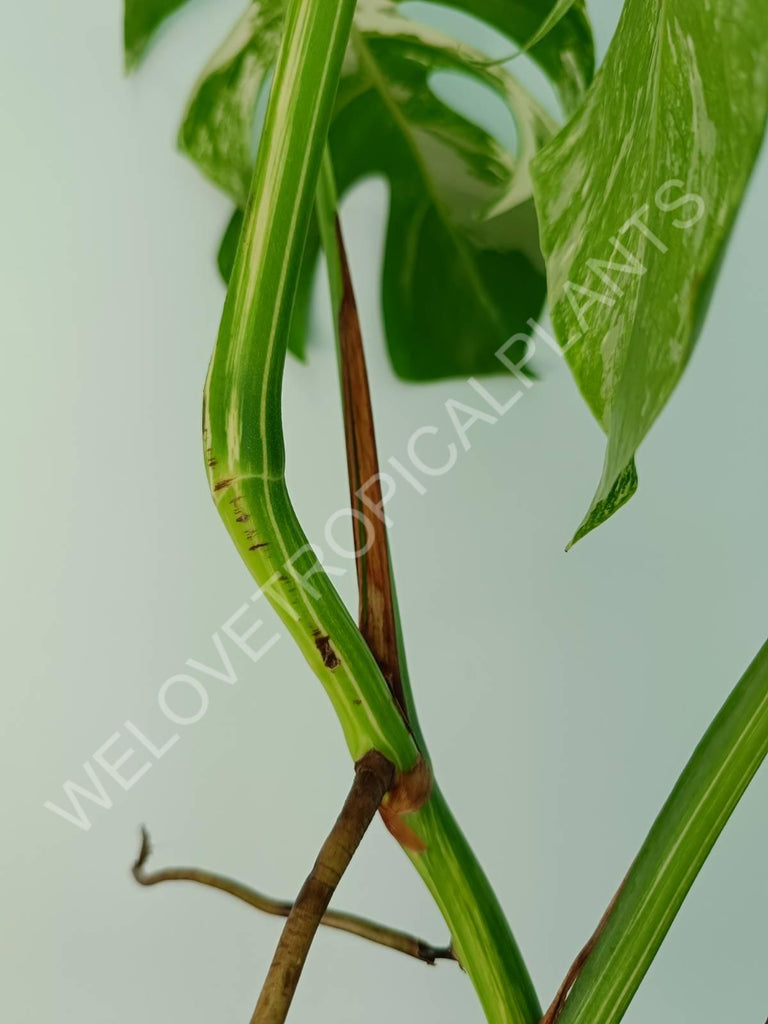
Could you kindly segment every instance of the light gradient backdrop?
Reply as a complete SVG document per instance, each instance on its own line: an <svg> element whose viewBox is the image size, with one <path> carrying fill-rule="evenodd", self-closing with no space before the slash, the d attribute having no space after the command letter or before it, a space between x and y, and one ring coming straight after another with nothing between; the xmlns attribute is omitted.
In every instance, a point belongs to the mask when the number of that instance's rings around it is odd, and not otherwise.
<svg viewBox="0 0 768 1024"><path fill-rule="evenodd" d="M179 886L140 891L128 876L141 821L153 831L158 866L185 862L219 869L280 896L294 895L349 785L350 766L330 705L286 636L256 668L240 657L236 687L210 681L211 709L130 792L114 794L112 810L92 809L92 831L83 833L42 807L45 800L64 803L62 787L126 719L158 736L157 690L191 658L212 662L211 636L254 590L207 496L199 439L201 388L224 294L212 261L229 206L173 148L186 94L203 62L242 7L242 0L195 1L166 28L137 78L122 78L118 0L40 1L6 9L0 49L2 219L0 278L3 343L2 789L0 1004L8 1024L247 1021L278 935L280 924L215 893ZM544 379L498 425L474 427L472 449L421 498L404 485L391 504L395 564L417 699L442 784L499 892L545 1002L595 924L699 736L766 636L766 453L768 162L763 156L733 238L704 334L683 383L639 455L640 491L628 508L566 556L563 551L599 476L604 442L559 358L543 360ZM768 1011L768 819L765 769L730 822L626 1018L632 1024L762 1024ZM452 964L431 969L333 932L319 936L295 1004L293 1024L383 1024L390 1021L481 1022L471 984ZM289 362L285 390L290 485L310 536L320 539L327 516L345 503L346 484L327 296L321 284L315 304L309 366ZM396 382L385 359L377 292L386 190L370 182L350 196L343 211L365 328L382 456L402 456L412 430L428 422L448 431L443 401L473 394L462 381L418 388ZM442 941L445 929L413 871L377 821L342 886L336 904ZM618 18L618 3L590 3L601 55ZM502 56L505 44L476 28L472 37ZM460 20L421 4L445 28ZM538 88L542 78L520 61L521 75ZM490 384L498 395L511 394L510 380ZM354 603L351 574L342 591Z"/></svg>

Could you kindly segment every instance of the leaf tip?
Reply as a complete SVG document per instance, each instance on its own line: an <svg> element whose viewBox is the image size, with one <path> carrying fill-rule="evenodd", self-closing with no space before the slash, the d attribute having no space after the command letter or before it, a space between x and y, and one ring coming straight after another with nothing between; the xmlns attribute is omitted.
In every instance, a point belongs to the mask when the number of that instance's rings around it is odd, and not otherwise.
<svg viewBox="0 0 768 1024"><path fill-rule="evenodd" d="M616 475L607 481L605 473L586 515L565 550L568 551L580 540L614 515L636 492L638 485L638 478L634 458Z"/></svg>

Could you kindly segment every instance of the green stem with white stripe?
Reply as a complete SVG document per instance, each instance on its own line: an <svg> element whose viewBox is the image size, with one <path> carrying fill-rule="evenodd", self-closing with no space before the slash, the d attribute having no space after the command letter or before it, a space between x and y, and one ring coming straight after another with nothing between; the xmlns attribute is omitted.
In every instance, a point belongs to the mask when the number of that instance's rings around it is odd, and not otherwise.
<svg viewBox="0 0 768 1024"><path fill-rule="evenodd" d="M291 504L284 480L285 458L281 418L281 387L289 326L302 249L314 201L320 163L354 8L354 0L290 0L242 235L206 385L204 421L205 452L210 486L220 513L246 565L269 598L329 694L354 760L375 747L402 772L408 771L420 757L417 741L403 720L368 647L310 547ZM541 1014L532 985L501 909L477 861L436 787L425 806L408 817L408 825L425 846L425 852L409 854L446 918L456 952L476 988L490 1024L534 1024Z"/></svg>
<svg viewBox="0 0 768 1024"><path fill-rule="evenodd" d="M400 769L410 768L417 756L416 746L392 702L372 656L360 642L357 630L313 552L292 508L284 480L285 458L281 419L281 390L286 343L301 252L312 207L316 180L354 7L354 1L290 4L243 232L206 385L204 428L209 480L217 506L244 561L273 603L330 695L353 757L358 758L374 746Z"/></svg>
<svg viewBox="0 0 768 1024"><path fill-rule="evenodd" d="M766 643L735 687L691 757L634 862L558 1020L558 1024L619 1024L695 879L730 816L768 752L768 647Z"/></svg>

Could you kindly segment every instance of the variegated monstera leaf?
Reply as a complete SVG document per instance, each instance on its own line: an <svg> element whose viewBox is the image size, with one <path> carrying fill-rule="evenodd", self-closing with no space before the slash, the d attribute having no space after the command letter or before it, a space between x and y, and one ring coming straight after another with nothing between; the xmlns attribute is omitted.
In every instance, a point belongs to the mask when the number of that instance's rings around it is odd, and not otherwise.
<svg viewBox="0 0 768 1024"><path fill-rule="evenodd" d="M382 176L389 185L390 205L382 283L382 301L388 347L393 366L402 378L417 380L502 371L496 352L511 335L527 331L526 322L540 312L546 290L529 169L533 156L554 131L552 119L511 76L480 53L443 33L405 18L391 0L361 0L338 94L330 144L340 195L365 177ZM230 195L238 206L221 245L219 265L226 278L234 255L253 166L256 112L269 82L281 36L284 0L255 0L206 67L191 96L180 132L180 145L210 179ZM581 5L574 7L530 52L551 79L567 110L580 98L593 72L591 36ZM509 108L516 126L517 150L512 154L487 132L439 99L430 84L437 72L459 73L495 91ZM532 36L551 6L538 0L511 3L506 0L458 0L453 6L484 18L520 46ZM299 356L305 351L307 310L319 245L315 229L309 236L293 324L291 348Z"/></svg>

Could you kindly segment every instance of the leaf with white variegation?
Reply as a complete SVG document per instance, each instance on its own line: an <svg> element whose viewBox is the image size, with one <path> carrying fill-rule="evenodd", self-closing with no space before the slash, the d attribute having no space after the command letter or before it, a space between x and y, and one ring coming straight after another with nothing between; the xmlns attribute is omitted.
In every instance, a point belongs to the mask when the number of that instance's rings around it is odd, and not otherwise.
<svg viewBox="0 0 768 1024"><path fill-rule="evenodd" d="M763 136L768 102L768 8L764 0L627 0L618 29L603 65L576 116L540 153L533 164L535 194L547 267L551 311L556 333L580 390L609 437L603 472L594 500L572 543L611 516L636 491L635 452L678 383L696 341L721 257Z"/></svg>
<svg viewBox="0 0 768 1024"><path fill-rule="evenodd" d="M482 55L442 33L401 17L394 4L367 0L358 9L354 39L344 67L330 140L341 193L366 176L383 175L390 182L390 215L383 275L383 302L387 340L394 368L403 378L416 380L504 371L494 352L513 334L526 331L527 318L537 315L543 302L544 281L528 167L533 154L553 130L552 122L534 100L503 70L489 67ZM246 144L251 123L249 116L224 118L221 111L245 108L244 95L253 104L264 77L263 36L251 44L238 28L230 40L241 39L240 51L226 43L192 98L181 134L182 146L203 138L205 146L192 145L191 156L242 205L240 185L249 175ZM491 88L502 97L516 120L519 152L513 157L488 134L440 101L430 87L430 75L437 71L457 72ZM316 228L308 240L300 294L304 306L319 245ZM220 265L226 272L237 237L237 221L232 222L220 255ZM295 316L291 348L301 353L303 322ZM248 72L249 45L258 46L260 55ZM207 89L211 101L200 103L201 89Z"/></svg>
<svg viewBox="0 0 768 1024"><path fill-rule="evenodd" d="M511 41L524 49L541 68L556 88L565 112L571 112L580 101L594 74L594 51L592 35L583 0L504 0L435 0L439 5L457 9L490 25Z"/></svg>
<svg viewBox="0 0 768 1024"><path fill-rule="evenodd" d="M384 175L390 186L390 207L383 272L382 301L389 353L396 373L408 380L502 371L495 352L513 334L526 331L527 319L538 314L544 297L544 280L528 167L530 160L552 131L551 120L507 73L484 67L481 55L443 34L402 19L391 4L365 4L359 9L352 44L353 61L347 60L329 140L341 193L369 175ZM437 71L461 72L497 92L515 115L519 152L513 157L484 131L447 107L430 88L430 75Z"/></svg>
<svg viewBox="0 0 768 1024"><path fill-rule="evenodd" d="M187 0L125 0L124 13L124 52L126 69L131 70L140 62L151 39L161 24L175 11L184 6Z"/></svg>
<svg viewBox="0 0 768 1024"><path fill-rule="evenodd" d="M179 145L198 165L211 180L231 196L240 207L245 207L253 171L255 111L274 65L283 30L284 0L260 0L252 3L202 71L187 106L179 133Z"/></svg>
<svg viewBox="0 0 768 1024"><path fill-rule="evenodd" d="M254 155L254 112L273 68L282 30L284 0L254 0L202 71L190 97L179 134L179 147L199 165L206 175L244 207L247 196ZM595 67L591 32L580 3L568 0L573 9L567 18L561 12L555 19L558 33L540 33L548 36L547 46L533 46L532 56L557 88L566 111L580 100L590 81ZM509 3L505 0L452 0L451 6L481 18L515 41L525 40L528 27L538 25L541 3L536 0ZM357 22L364 35L372 19L395 14L395 5L374 0L360 0ZM439 34L423 26L418 30L427 37ZM413 27L416 23L400 19L400 25Z"/></svg>
<svg viewBox="0 0 768 1024"><path fill-rule="evenodd" d="M552 33L565 16L574 5L574 0L557 0L550 12L531 39L529 39L524 50L530 51L539 43Z"/></svg>
<svg viewBox="0 0 768 1024"><path fill-rule="evenodd" d="M489 24L510 40L519 44L525 43L533 60L537 62L556 88L566 111L572 110L579 101L594 75L594 51L592 35L583 0L505 0L437 0L441 6L452 7ZM126 67L130 70L138 64L154 34L170 14L186 4L187 0L124 0L124 42ZM258 23L263 14L284 8L285 0L254 0L255 14L247 14L233 34L232 42L251 17ZM256 39L256 52L262 47Z"/></svg>

